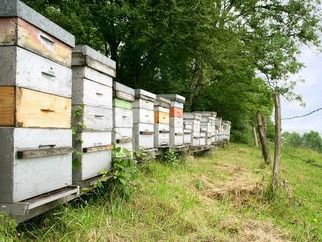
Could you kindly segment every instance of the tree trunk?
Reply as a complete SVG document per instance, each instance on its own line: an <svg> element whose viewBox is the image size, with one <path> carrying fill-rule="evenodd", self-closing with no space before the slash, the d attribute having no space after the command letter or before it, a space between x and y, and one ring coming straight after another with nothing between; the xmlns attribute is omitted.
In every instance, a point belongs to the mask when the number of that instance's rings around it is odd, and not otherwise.
<svg viewBox="0 0 322 242"><path fill-rule="evenodd" d="M266 134L266 130L265 123L266 123L262 115L261 115L260 111L257 111L256 115L257 119L258 129L261 146L263 158L264 158L265 164L270 164L271 162L270 156L269 153L269 149L267 143Z"/></svg>
<svg viewBox="0 0 322 242"><path fill-rule="evenodd" d="M260 147L259 146L257 135L255 124L253 124L252 126L253 132L254 144L256 147Z"/></svg>
<svg viewBox="0 0 322 242"><path fill-rule="evenodd" d="M275 150L274 155L273 174L273 179L272 183L273 187L273 192L278 187L279 181L279 165L281 150L281 111L280 98L280 94L275 92L273 95L274 102L275 108Z"/></svg>

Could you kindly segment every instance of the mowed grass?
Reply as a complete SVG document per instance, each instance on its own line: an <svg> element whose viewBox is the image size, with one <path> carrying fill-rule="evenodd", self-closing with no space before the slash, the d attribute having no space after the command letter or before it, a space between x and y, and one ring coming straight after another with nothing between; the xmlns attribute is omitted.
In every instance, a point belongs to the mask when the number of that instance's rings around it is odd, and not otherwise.
<svg viewBox="0 0 322 242"><path fill-rule="evenodd" d="M322 241L322 235L322 169L294 156L322 165L322 155L313 151L285 148L281 162L281 175L282 186L273 197L268 187L271 175L271 167L263 165L260 149L244 145L231 144L223 148L217 149L197 157L186 156L182 165L168 165L155 161L140 165L140 173L136 185L136 190L129 201L125 201L118 198L110 199L100 195L87 197L56 209L34 219L19 226L16 233L7 234L2 241L188 241L312 241Z"/></svg>

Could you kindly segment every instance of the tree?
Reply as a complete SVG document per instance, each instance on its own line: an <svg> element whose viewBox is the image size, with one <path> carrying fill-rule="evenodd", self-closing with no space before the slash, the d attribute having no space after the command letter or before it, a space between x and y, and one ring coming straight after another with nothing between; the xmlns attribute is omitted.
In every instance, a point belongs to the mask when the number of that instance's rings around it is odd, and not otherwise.
<svg viewBox="0 0 322 242"><path fill-rule="evenodd" d="M310 133L304 133L302 138L303 142L303 146L307 148L315 150L319 152L322 152L322 139L318 132L312 131L308 132Z"/></svg>

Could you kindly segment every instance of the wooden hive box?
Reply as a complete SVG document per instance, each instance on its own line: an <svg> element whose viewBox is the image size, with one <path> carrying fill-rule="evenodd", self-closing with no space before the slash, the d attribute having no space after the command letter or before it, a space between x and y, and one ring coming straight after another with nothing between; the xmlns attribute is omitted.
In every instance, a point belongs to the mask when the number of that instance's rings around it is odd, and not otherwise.
<svg viewBox="0 0 322 242"><path fill-rule="evenodd" d="M192 135L193 133L191 129L184 129L183 132L184 137L183 138L183 143L186 145L191 145L192 143Z"/></svg>
<svg viewBox="0 0 322 242"><path fill-rule="evenodd" d="M16 45L38 54L69 67L71 66L71 51L75 44L75 37L51 21L18 0L1 0L0 17L0 46L9 46Z"/></svg>
<svg viewBox="0 0 322 242"><path fill-rule="evenodd" d="M86 66L91 68L92 69L107 75L111 77L116 77L116 62L107 57L90 47L86 45L78 45L73 49L72 56L72 64L73 68L79 66L84 67ZM100 80L95 78L96 73L90 73L90 72L86 74L93 74L93 76L87 76L88 79L93 79L93 81L101 82L100 81Z"/></svg>
<svg viewBox="0 0 322 242"><path fill-rule="evenodd" d="M195 113L197 112L190 113L184 112L184 128L186 129L190 129L192 130L191 135L191 145L194 146L200 146L200 124L201 116L203 116L199 113Z"/></svg>
<svg viewBox="0 0 322 242"><path fill-rule="evenodd" d="M71 99L49 94L23 88L17 87L12 87L0 86L0 126L11 127L24 127L57 128L70 128L71 124Z"/></svg>
<svg viewBox="0 0 322 242"><path fill-rule="evenodd" d="M113 142L118 147L125 148L131 151L133 150L133 141L134 143L133 134L133 102L135 99L135 90L122 84L117 82L113 82L113 113L114 121L113 134L112 138Z"/></svg>
<svg viewBox="0 0 322 242"><path fill-rule="evenodd" d="M157 95L156 100L156 102L154 108L154 123L155 121L154 129L155 133L154 138L154 146L157 147L165 147L169 146L170 130L170 107L171 101Z"/></svg>
<svg viewBox="0 0 322 242"><path fill-rule="evenodd" d="M14 203L68 186L72 184L72 139L71 130L45 129L6 128L0 128L0 161L1 165L0 174L0 202L5 203Z"/></svg>
<svg viewBox="0 0 322 242"><path fill-rule="evenodd" d="M0 86L16 86L65 97L71 98L72 80L72 72L70 68L66 67L34 53L16 46L7 46L3 47L0 47Z"/></svg>
<svg viewBox="0 0 322 242"><path fill-rule="evenodd" d="M181 96L177 94L161 94L157 96L167 99L171 101L170 106L170 138L169 142L171 146L178 146L183 145L184 140L183 121L183 105L185 101L185 97Z"/></svg>
<svg viewBox="0 0 322 242"><path fill-rule="evenodd" d="M133 123L136 124L142 123L149 124L154 124L154 104L156 100L156 95L147 91L140 89L135 89L135 100L133 103Z"/></svg>
<svg viewBox="0 0 322 242"><path fill-rule="evenodd" d="M73 154L73 182L76 183L101 175L103 171L107 171L111 169L112 154L111 153L112 145L111 131L89 132L85 131L74 135L73 143L74 148L79 152Z"/></svg>
<svg viewBox="0 0 322 242"><path fill-rule="evenodd" d="M136 151L154 148L154 124L142 123L135 123L133 127L134 145L134 150Z"/></svg>

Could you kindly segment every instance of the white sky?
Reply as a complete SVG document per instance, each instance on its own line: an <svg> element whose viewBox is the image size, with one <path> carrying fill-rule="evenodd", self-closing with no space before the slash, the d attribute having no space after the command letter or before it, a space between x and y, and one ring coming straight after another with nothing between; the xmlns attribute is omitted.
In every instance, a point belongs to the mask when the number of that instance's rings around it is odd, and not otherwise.
<svg viewBox="0 0 322 242"><path fill-rule="evenodd" d="M298 102L292 102L282 101L282 118L286 118L305 114L322 107L322 53L317 53L317 51L305 47L302 52L303 52L299 59L306 65L306 68L303 68L301 72L296 76L305 78L305 83L299 83L296 87L294 91L297 93L302 95L303 100L306 105L305 107L301 107ZM294 131L300 133L307 132L311 130L316 131L322 134L322 110L306 117L289 120L282 120L282 131Z"/></svg>

